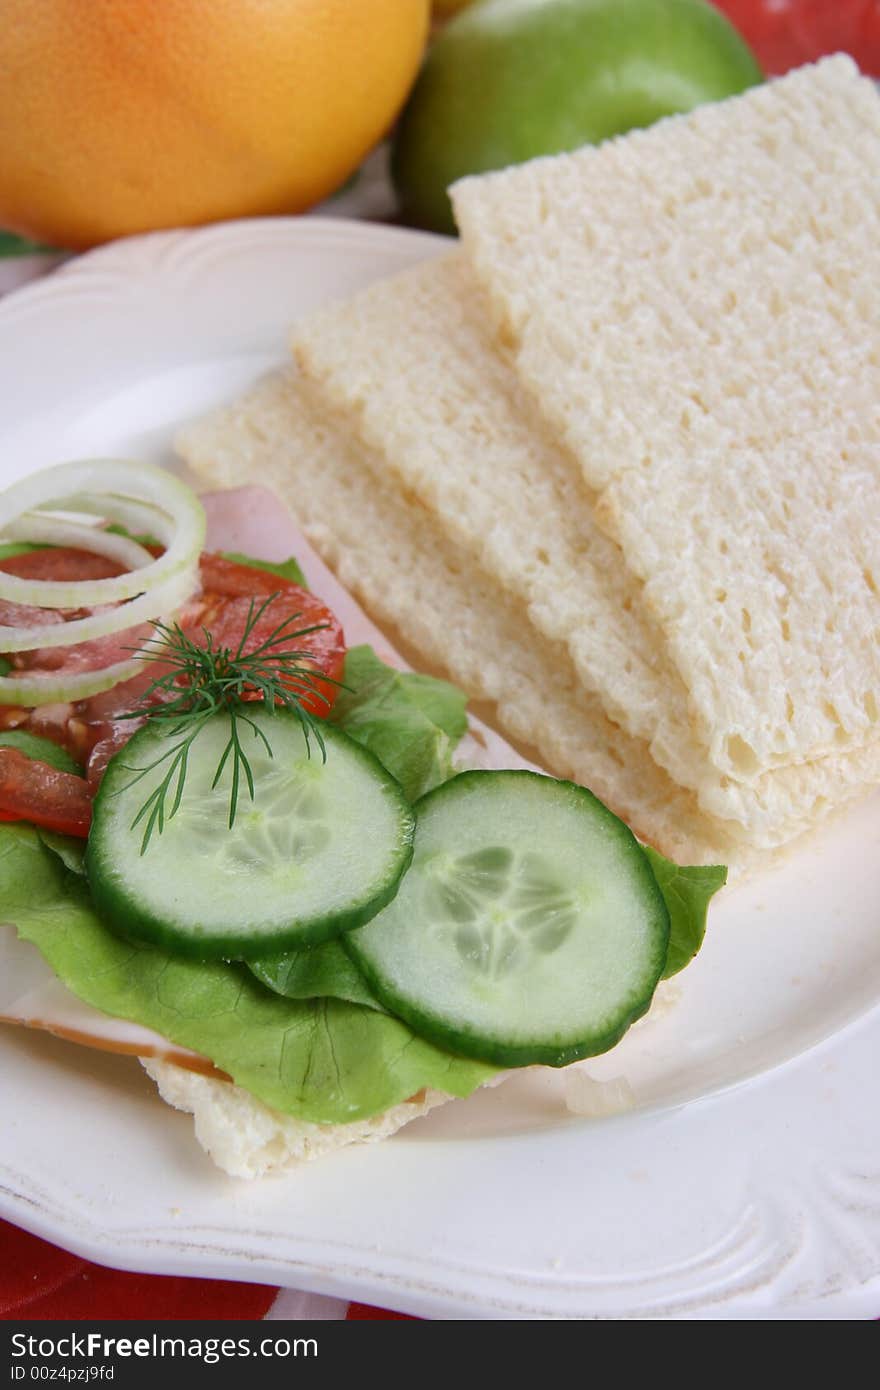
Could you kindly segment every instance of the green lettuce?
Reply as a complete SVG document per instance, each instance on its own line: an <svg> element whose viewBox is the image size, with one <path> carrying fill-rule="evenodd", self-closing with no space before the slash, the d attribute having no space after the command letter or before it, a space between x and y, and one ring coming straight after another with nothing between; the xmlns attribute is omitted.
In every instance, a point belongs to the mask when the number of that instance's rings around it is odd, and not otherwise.
<svg viewBox="0 0 880 1390"><path fill-rule="evenodd" d="M372 992L366 981L339 941L331 940L316 946L293 950L247 962L248 966L260 981L273 991L292 999L331 997L365 1005L384 1012L383 1008Z"/></svg>
<svg viewBox="0 0 880 1390"><path fill-rule="evenodd" d="M221 552L223 558L235 563L270 573L295 584L304 589L308 588L307 582L300 566L294 557L289 557L285 562L275 563L255 559L242 553L232 552Z"/></svg>
<svg viewBox="0 0 880 1390"><path fill-rule="evenodd" d="M58 857L67 870L81 878L85 878L85 855L86 841L81 838L71 836L42 827L35 827L37 833L44 846Z"/></svg>
<svg viewBox="0 0 880 1390"><path fill-rule="evenodd" d="M727 870L726 866L679 866L648 846L643 846L668 910L670 918L670 938L663 978L667 979L681 971L696 955L704 939L709 902L716 892L727 882Z"/></svg>
<svg viewBox="0 0 880 1390"><path fill-rule="evenodd" d="M67 869L59 856L45 845L33 827L3 824L0 828L0 920L14 923L21 937L36 946L57 975L80 999L104 1012L149 1027L171 1041L205 1055L246 1090L276 1110L313 1122L344 1123L380 1113L428 1086L465 1097L495 1073L494 1067L454 1057L417 1037L404 1023L372 1008L338 999L292 1000L270 993L241 965L184 961L156 948L127 942L107 930L94 912L85 879Z"/></svg>
<svg viewBox="0 0 880 1390"><path fill-rule="evenodd" d="M307 589L305 577L296 559L292 556L283 562L275 563L256 559L243 553L222 551L220 555L231 562L273 574ZM161 547L161 543L156 538L146 534L136 535L121 525L114 523L106 528L111 532L128 537L145 546Z"/></svg>
<svg viewBox="0 0 880 1390"><path fill-rule="evenodd" d="M329 720L343 728L349 735L371 750L400 783L409 799L414 801L452 775L452 753L467 729L466 695L448 682L428 676L396 670L382 662L369 645L351 648L347 653L343 680L345 688L340 690Z"/></svg>
<svg viewBox="0 0 880 1390"><path fill-rule="evenodd" d="M0 748L7 747L17 750L29 758L43 762L60 771L79 776L83 776L83 769L64 748L48 739L21 729L0 730Z"/></svg>
<svg viewBox="0 0 880 1390"><path fill-rule="evenodd" d="M0 561L47 548L45 545L35 544L27 542L9 542L0 544Z"/></svg>

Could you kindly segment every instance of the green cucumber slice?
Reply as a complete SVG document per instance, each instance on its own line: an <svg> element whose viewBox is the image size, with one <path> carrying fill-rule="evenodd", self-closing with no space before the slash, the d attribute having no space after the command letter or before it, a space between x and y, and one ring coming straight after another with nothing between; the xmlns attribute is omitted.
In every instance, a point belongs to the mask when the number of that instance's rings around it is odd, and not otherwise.
<svg viewBox="0 0 880 1390"><path fill-rule="evenodd" d="M343 942L383 1004L425 1038L462 1054L507 1067L539 1063L557 1067L608 1050L647 1008L664 969L670 929L668 911L647 858L629 829L585 788L525 771L463 772L416 803L417 827L414 860L393 902L366 926L344 936Z"/></svg>
<svg viewBox="0 0 880 1390"><path fill-rule="evenodd" d="M133 769L149 768L180 738L154 720L141 729L109 764L97 796L86 854L86 868L95 905L108 924L127 937L158 943L179 954L204 959L238 959L325 940L366 922L391 900L411 857L415 817L398 784L373 755L336 728L321 727L327 756L324 762L313 738L309 747L295 713L254 704L246 707L256 731L238 720L239 731L253 774L255 794L252 802L242 776L233 828L228 827L231 770L228 764L216 788L212 784L231 730L227 713L210 716L191 747L181 804L142 854L143 824L132 827L140 809L169 768L167 760L136 780ZM259 733L263 733L274 754L270 758Z"/></svg>

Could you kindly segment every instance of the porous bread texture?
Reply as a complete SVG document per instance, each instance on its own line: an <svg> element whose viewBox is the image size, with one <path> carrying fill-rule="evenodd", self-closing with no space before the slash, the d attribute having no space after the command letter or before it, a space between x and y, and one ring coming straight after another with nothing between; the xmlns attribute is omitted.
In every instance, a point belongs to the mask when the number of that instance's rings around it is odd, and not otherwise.
<svg viewBox="0 0 880 1390"><path fill-rule="evenodd" d="M282 496L330 567L380 622L391 624L429 662L440 668L475 698L495 704L498 724L514 739L536 747L548 771L588 785L645 840L679 862L728 864L731 882L776 858L774 852L808 831L835 808L864 792L860 782L841 789L834 801L818 799L804 816L775 819L761 845L746 840L740 824L702 813L695 799L656 767L645 744L630 738L604 715L600 703L581 689L563 644L551 643L530 630L517 605L437 528L427 512L394 488L383 488L380 462L369 450L310 405L290 372L271 375L233 405L187 427L177 439L177 450L193 470L211 484L233 486L257 477Z"/></svg>
<svg viewBox="0 0 880 1390"><path fill-rule="evenodd" d="M602 497L596 515L621 547L663 632L686 689L697 736L721 773L752 781L766 770L872 745L880 734L880 579L876 541L880 513L880 98L847 57L837 56L736 97L601 145L458 183L451 191L465 250L526 391Z"/></svg>
<svg viewBox="0 0 880 1390"><path fill-rule="evenodd" d="M383 478L380 458L305 400L292 373L278 373L266 378L238 402L186 428L177 439L177 450L197 475L213 485L230 485L255 477L274 489L291 509L324 559L378 621L389 623L432 664L443 670L472 696L495 704L500 727L511 737L536 747L549 771L587 785L644 839L678 862L729 864L732 878L754 861L750 851L736 840L727 824L701 814L694 796L677 786L651 759L648 749L607 719L598 699L581 689L564 644L550 642L532 629L517 604L450 539L417 501Z"/></svg>
<svg viewBox="0 0 880 1390"><path fill-rule="evenodd" d="M713 769L689 725L686 690L667 654L661 631L642 608L641 585L629 571L618 547L597 527L593 494L577 465L521 407L522 392L515 374L498 353L484 324L482 299L461 256L453 253L377 283L345 301L309 315L297 325L291 344L301 372L301 388L320 412L332 412L380 458L385 472L435 515L439 527L512 596L522 601L523 612L543 636L566 645L581 685L599 696L606 714L635 739L647 741L653 759L679 784L697 792L701 807L715 817L740 822L742 836L764 846L821 818L827 807L880 779L880 741L866 753L789 767L745 785Z"/></svg>
<svg viewBox="0 0 880 1390"><path fill-rule="evenodd" d="M618 546L606 536L593 519L593 497L572 461L524 414L518 380L497 353L482 321L482 305L463 259L454 253L370 286L353 297L311 314L297 324L291 343L303 386L320 410L337 412L420 501L436 514L441 526L511 592L523 599L528 617L546 637L566 642L585 687L599 693L607 713L635 737L653 739L659 722L674 722L673 741L684 732L681 766L658 759L682 785L696 786L693 755L681 682L663 699L663 683L673 677L656 631L643 619L638 586L625 567Z"/></svg>
<svg viewBox="0 0 880 1390"><path fill-rule="evenodd" d="M275 1111L232 1082L208 1077L155 1058L140 1058L143 1068L157 1085L161 1098L173 1107L193 1115L196 1138L215 1163L231 1177L251 1179L286 1170L352 1144L372 1142L389 1137L406 1124L451 1099L447 1094L429 1089L375 1117L343 1124L320 1124L306 1121Z"/></svg>

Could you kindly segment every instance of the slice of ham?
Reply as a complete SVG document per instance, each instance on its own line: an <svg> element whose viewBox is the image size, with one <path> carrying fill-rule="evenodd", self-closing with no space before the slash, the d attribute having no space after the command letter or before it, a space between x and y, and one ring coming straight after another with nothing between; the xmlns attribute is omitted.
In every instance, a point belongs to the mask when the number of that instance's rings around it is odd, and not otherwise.
<svg viewBox="0 0 880 1390"><path fill-rule="evenodd" d="M149 1029L102 1013L80 1000L59 981L38 951L29 943L19 940L12 926L2 926L0 930L0 1021L19 1024L49 1032L61 1038L101 1050L141 1057L148 1056L175 1063L214 1078L223 1076L208 1059L175 1045Z"/></svg>
<svg viewBox="0 0 880 1390"><path fill-rule="evenodd" d="M156 1057L208 1075L222 1076L209 1060L172 1043L148 1029L104 1014L84 1003L63 986L34 947L19 940L13 926L0 926L0 1022L19 1023L100 1049L144 1057ZM248 487L203 495L208 524L206 549L241 553L269 562L282 562L295 555L304 573L309 588L326 602L342 623L347 645L370 644L384 662L402 669L409 669L404 660L319 558L271 491L259 487ZM470 718L469 731L459 748L459 760L470 766L501 768L534 768L501 737L478 720ZM108 716L113 710L112 692L108 692Z"/></svg>

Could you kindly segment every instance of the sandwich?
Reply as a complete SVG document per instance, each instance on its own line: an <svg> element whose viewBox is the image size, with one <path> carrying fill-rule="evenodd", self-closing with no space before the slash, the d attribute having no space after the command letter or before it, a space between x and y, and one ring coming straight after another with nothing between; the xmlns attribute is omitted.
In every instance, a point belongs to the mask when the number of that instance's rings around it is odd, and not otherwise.
<svg viewBox="0 0 880 1390"><path fill-rule="evenodd" d="M414 674L322 564L269 492L251 487L204 497L208 539L203 539L199 504L177 480L141 466L84 464L49 471L3 495L5 530L18 554L0 557L9 670L3 678L0 886L4 967L0 1017L141 1057L168 1102L195 1115L197 1136L226 1172L253 1177L352 1142L384 1137L441 1102L497 1080L512 1066L567 1061L607 1047L646 1009L663 974L679 969L699 946L708 900L724 873L698 871L692 909L683 914L676 896L674 933L662 885L666 860L648 854L589 794L538 774L490 729L466 714L463 694L437 677ZM585 798L574 807L576 827L598 819L631 866L638 920L633 938L642 984L619 980L617 1003L568 1020L543 1018L532 1036L522 1035L519 975L532 952L543 958L574 950L580 929L571 912L576 885L549 879L533 844L522 865L504 842L475 850L470 829L459 882L444 838L471 814L495 830L511 812L527 817L536 785ZM507 1002L486 1036L485 1022L387 980L410 948L385 950L387 927L421 921L427 882L434 895L435 947L475 974L482 995L493 978ZM237 648L266 656L270 672L248 664L240 701L200 722L193 672L222 664ZM481 902L507 904L509 938L491 960L477 939ZM415 806L426 837L439 834L446 868L440 879L421 876ZM114 524L124 515L126 534L57 520L48 508L64 501ZM144 625L131 623L135 605L158 591L174 604ZM72 627L75 641L27 648L36 627ZM271 717L258 689L274 672L299 703L288 708L275 686ZM234 793L235 748L216 778L232 728L244 752ZM348 947L384 920L386 927L355 956ZM196 728L182 784L177 751ZM153 532L132 539L131 524L149 514ZM552 812L564 827L573 809L562 804ZM457 786L467 794L458 802L438 795ZM298 784L292 796L280 764ZM543 973L531 963L530 989ZM409 905L399 895L411 876Z"/></svg>

